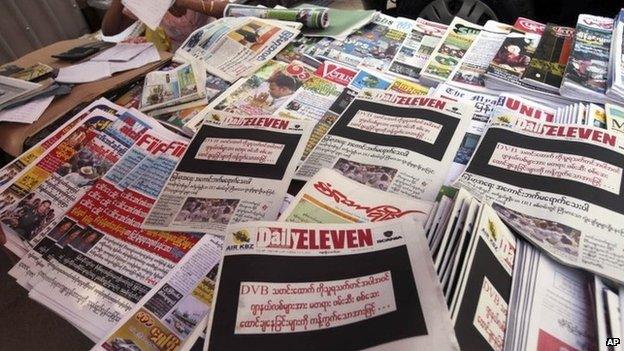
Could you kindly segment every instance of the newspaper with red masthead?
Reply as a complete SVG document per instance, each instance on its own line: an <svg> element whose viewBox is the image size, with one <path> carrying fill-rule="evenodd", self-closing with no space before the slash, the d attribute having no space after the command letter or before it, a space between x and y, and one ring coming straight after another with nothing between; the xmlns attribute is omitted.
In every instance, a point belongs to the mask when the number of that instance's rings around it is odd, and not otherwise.
<svg viewBox="0 0 624 351"><path fill-rule="evenodd" d="M416 219L407 216L399 219L375 223L321 224L266 222L239 223L228 227L207 332L204 351L257 349L286 350L314 350L327 349L354 350L368 349L383 350L426 349L435 344L437 350L459 350L449 315L435 274L423 231Z"/></svg>
<svg viewBox="0 0 624 351"><path fill-rule="evenodd" d="M167 182L156 203L143 223L142 228L161 230L199 231L222 236L227 225L231 223L268 218L276 219L297 163L301 158L306 143L313 125L310 121L291 120L270 116L240 117L221 112L214 112L194 137L186 153Z"/></svg>
<svg viewBox="0 0 624 351"><path fill-rule="evenodd" d="M297 179L308 180L322 168L331 168L356 181L382 190L428 201L433 200L445 179L439 175L448 173L454 156L467 129L474 110L474 106L441 98L416 96L377 90L364 90L349 106L324 137L316 146L296 174Z"/></svg>
<svg viewBox="0 0 624 351"><path fill-rule="evenodd" d="M306 184L298 193L289 206L280 216L280 220L288 222L317 223L346 223L375 222L411 216L420 221L425 222L431 210L432 203L382 191L362 184L347 178L337 171L323 168L312 178Z"/></svg>
<svg viewBox="0 0 624 351"><path fill-rule="evenodd" d="M624 275L622 270L624 222L624 185L622 178L624 167L624 143L619 136L603 129L590 126L556 124L510 114L492 117L491 124L482 139L465 171L455 184L465 187L477 196L493 202L492 206L506 223L534 244L562 263L588 270L620 282L624 282Z"/></svg>

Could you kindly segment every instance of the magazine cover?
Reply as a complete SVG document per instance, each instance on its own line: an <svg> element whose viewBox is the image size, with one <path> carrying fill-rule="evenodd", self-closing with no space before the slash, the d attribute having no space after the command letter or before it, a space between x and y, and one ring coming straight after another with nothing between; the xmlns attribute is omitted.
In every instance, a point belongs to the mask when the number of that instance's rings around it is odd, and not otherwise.
<svg viewBox="0 0 624 351"><path fill-rule="evenodd" d="M414 79L418 78L423 66L446 31L447 25L435 22L428 21L418 17L414 22L411 32L397 53L388 69L388 72L398 75Z"/></svg>
<svg viewBox="0 0 624 351"><path fill-rule="evenodd" d="M248 78L232 86L232 90L227 94L223 94L221 99L215 100L214 110L232 113L242 113L248 115L264 115L273 113L292 98L293 94L312 76L312 72L307 69L300 63L295 62L288 64L278 61L270 61Z"/></svg>
<svg viewBox="0 0 624 351"><path fill-rule="evenodd" d="M410 24L404 29L398 19L378 13L372 21L351 34L343 40L339 41L335 41L323 52L319 54L321 56L347 64L354 67L362 66L382 71L386 70L397 53L407 36L407 31L412 29Z"/></svg>
<svg viewBox="0 0 624 351"><path fill-rule="evenodd" d="M610 52L610 44L613 27L613 19L604 17L581 14L578 19L573 47L564 73L563 84L561 88L561 95L572 97L584 95L584 100L594 102L602 102L606 89L606 85Z"/></svg>
<svg viewBox="0 0 624 351"><path fill-rule="evenodd" d="M555 25L549 23L546 28L541 38L538 46L521 80L531 85L535 85L553 91L558 91L563 77L563 73L570 53L574 36L574 28Z"/></svg>
<svg viewBox="0 0 624 351"><path fill-rule="evenodd" d="M448 27L446 32L425 64L422 73L422 79L426 82L430 82L433 84L446 80L451 74L454 68L458 65L481 31L482 27L471 23L456 16Z"/></svg>
<svg viewBox="0 0 624 351"><path fill-rule="evenodd" d="M541 38L541 35L529 32L525 32L514 28L506 37L487 69L486 74L489 76L512 84L520 80L529 64Z"/></svg>
<svg viewBox="0 0 624 351"><path fill-rule="evenodd" d="M426 349L434 344L438 350L459 350L439 285L436 279L423 231L415 220L409 217L375 223L353 224L323 224L264 222L241 223L228 228L204 347L205 351L261 349L281 351L338 349L347 351L373 348L388 351L412 349Z"/></svg>

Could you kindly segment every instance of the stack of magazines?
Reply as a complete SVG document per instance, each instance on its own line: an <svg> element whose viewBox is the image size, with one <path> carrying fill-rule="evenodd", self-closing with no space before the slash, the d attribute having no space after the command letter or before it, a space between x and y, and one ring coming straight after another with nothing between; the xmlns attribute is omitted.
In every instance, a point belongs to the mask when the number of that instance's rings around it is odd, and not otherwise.
<svg viewBox="0 0 624 351"><path fill-rule="evenodd" d="M593 102L604 102L607 85L607 73L610 54L611 40L613 29L613 19L609 18L581 14L578 19L573 47L565 70L560 90L562 95L575 99Z"/></svg>

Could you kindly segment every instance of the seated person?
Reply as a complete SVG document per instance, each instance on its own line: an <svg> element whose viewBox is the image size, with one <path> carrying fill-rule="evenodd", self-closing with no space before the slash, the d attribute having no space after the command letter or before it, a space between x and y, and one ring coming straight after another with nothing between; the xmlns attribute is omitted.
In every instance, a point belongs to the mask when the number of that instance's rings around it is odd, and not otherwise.
<svg viewBox="0 0 624 351"><path fill-rule="evenodd" d="M228 2L227 0L176 0L164 17L161 23L161 30L151 34L148 28L145 36L158 37L158 41L168 44L164 47L160 46L159 49L175 51L194 30L208 23L211 17L221 17ZM107 36L115 35L120 33L136 21L136 17L122 5L121 0L113 0L104 17L102 23L102 33Z"/></svg>

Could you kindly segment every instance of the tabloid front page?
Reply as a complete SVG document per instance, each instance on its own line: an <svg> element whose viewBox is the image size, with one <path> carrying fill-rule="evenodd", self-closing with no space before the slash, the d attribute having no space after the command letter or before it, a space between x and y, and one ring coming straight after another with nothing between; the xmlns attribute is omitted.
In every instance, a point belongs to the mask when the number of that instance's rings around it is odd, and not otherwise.
<svg viewBox="0 0 624 351"><path fill-rule="evenodd" d="M391 73L415 79L419 77L422 68L430 55L447 29L447 25L439 23L428 21L418 17L413 23L411 31L394 57L387 71Z"/></svg>
<svg viewBox="0 0 624 351"><path fill-rule="evenodd" d="M440 98L420 97L376 90L365 90L348 107L298 170L295 179L308 180L321 168L331 168L354 180L378 189L429 201L433 200L444 180L439 174L446 174L468 126L474 109L469 105Z"/></svg>
<svg viewBox="0 0 624 351"><path fill-rule="evenodd" d="M448 27L444 35L437 45L435 49L430 55L421 72L421 81L434 85L445 80L450 76L454 69L460 62L483 28L477 25L464 20L456 16Z"/></svg>
<svg viewBox="0 0 624 351"><path fill-rule="evenodd" d="M463 56L460 62L449 76L450 80L449 82L458 86L477 91L488 91L485 87L485 73L490 63L511 29L511 26L492 21L488 21L482 31L478 34L473 43Z"/></svg>
<svg viewBox="0 0 624 351"><path fill-rule="evenodd" d="M275 61L271 60L264 65L248 78L233 85L229 92L213 102L214 108L216 110L234 113L242 113L250 115L272 114L273 113L288 102L303 84L312 76L312 72L305 67L302 63L295 61L289 64L279 61Z"/></svg>
<svg viewBox="0 0 624 351"><path fill-rule="evenodd" d="M241 223L229 226L224 245L225 250L220 266L204 350L242 350L246 349L299 350L337 349L344 350L386 350L425 349L435 344L438 350L458 350L443 297L436 277L420 223L407 215L400 219L375 223L355 224L315 224L268 222Z"/></svg>
<svg viewBox="0 0 624 351"><path fill-rule="evenodd" d="M102 98L93 102L72 117L57 129L55 133L48 136L15 159L0 169L0 189L3 189L5 185L13 179L23 170L41 157L63 140L76 126L83 123L86 116L91 112L96 109L113 114L117 114L119 106L113 104L109 101ZM4 203L7 199L3 197L0 203Z"/></svg>
<svg viewBox="0 0 624 351"><path fill-rule="evenodd" d="M504 221L530 241L561 262L588 270L620 282L624 282L624 274L621 269L624 258L620 253L624 243L621 237L624 232L622 216L623 176L624 158L621 139L605 130L587 126L554 124L511 115L501 115L493 118L472 159L456 184L465 187L477 196L493 202L493 206Z"/></svg>
<svg viewBox="0 0 624 351"><path fill-rule="evenodd" d="M6 236L8 247L22 257L30 247L32 241L39 233L65 213L118 159L132 141L120 136L121 128L127 125L115 116L96 109L86 117L83 123L77 126L58 144L36 162L26 169L5 188L1 195L13 200L3 206L0 216L2 229ZM127 112L123 112L124 119L134 121L134 117Z"/></svg>
<svg viewBox="0 0 624 351"><path fill-rule="evenodd" d="M154 138L150 131L142 136L101 178L97 180L89 190L84 193L75 194L75 204L63 215L43 228L37 236L30 240L29 244L35 247L48 233L52 233L51 237L59 241L61 246L65 243L73 240L72 236L66 236L75 224L88 225L112 202L116 200L117 196L129 185L127 180L141 176L145 169L150 163L148 147L152 146L149 140ZM29 281L42 267L46 261L41 259L41 253L37 250L30 250L9 272L19 283L27 288L31 288ZM73 231L76 236L80 233L77 226ZM164 128L159 127L168 133Z"/></svg>
<svg viewBox="0 0 624 351"><path fill-rule="evenodd" d="M290 27L278 24L274 21L269 21L251 17L245 18L223 18L198 29L192 33L176 52L176 55L184 60L191 61L195 59L201 60L205 65L207 71L229 82L233 82L240 78L251 74L272 58L298 35L299 31Z"/></svg>
<svg viewBox="0 0 624 351"><path fill-rule="evenodd" d="M200 231L221 236L229 223L262 219L275 219L298 161L301 157L313 124L308 121L291 120L270 116L239 117L222 113L213 113L194 137L186 153L167 183L157 202L143 224L144 228L161 230Z"/></svg>
<svg viewBox="0 0 624 351"><path fill-rule="evenodd" d="M54 310L62 314L97 340L113 327L139 300L169 272L200 238L202 234L146 231L138 227L153 204L167 177L173 170L186 146L186 142L176 140L172 141L156 137L156 133L146 132L137 142L146 144L149 154L115 184L113 176L101 182L97 189L86 194L79 206L75 206L61 223L50 231L34 249L50 263L28 282L33 288L28 296L36 300L45 302ZM64 223L70 223L68 230Z"/></svg>
<svg viewBox="0 0 624 351"><path fill-rule="evenodd" d="M380 13L376 13L372 21L356 31L343 40L335 40L326 48L321 52L317 52L317 55L332 60L338 61L349 65L353 67L364 67L374 69L381 71L387 70L392 60L405 40L412 27L412 21L407 19L391 17Z"/></svg>

